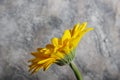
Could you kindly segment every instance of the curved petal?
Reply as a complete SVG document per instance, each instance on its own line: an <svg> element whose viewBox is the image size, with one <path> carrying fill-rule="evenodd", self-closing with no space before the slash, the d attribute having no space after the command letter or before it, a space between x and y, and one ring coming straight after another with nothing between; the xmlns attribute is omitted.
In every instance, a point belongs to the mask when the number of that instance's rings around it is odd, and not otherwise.
<svg viewBox="0 0 120 80"><path fill-rule="evenodd" d="M55 59L52 59L50 60L44 64L43 70L46 71L55 61Z"/></svg>
<svg viewBox="0 0 120 80"><path fill-rule="evenodd" d="M37 63L38 64L42 64L54 58L48 58L43 60L42 60Z"/></svg>
<svg viewBox="0 0 120 80"><path fill-rule="evenodd" d="M58 38L52 38L51 41L54 46L58 46Z"/></svg>
<svg viewBox="0 0 120 80"><path fill-rule="evenodd" d="M79 31L83 31L86 27L87 26L87 22L84 22L84 24L83 22L79 28Z"/></svg>
<svg viewBox="0 0 120 80"><path fill-rule="evenodd" d="M67 39L70 39L71 37L70 31L69 30L65 30L65 31L62 37L62 42Z"/></svg>
<svg viewBox="0 0 120 80"><path fill-rule="evenodd" d="M80 25L80 23L77 23L72 30L72 35L71 33L72 37L76 32L78 29Z"/></svg>

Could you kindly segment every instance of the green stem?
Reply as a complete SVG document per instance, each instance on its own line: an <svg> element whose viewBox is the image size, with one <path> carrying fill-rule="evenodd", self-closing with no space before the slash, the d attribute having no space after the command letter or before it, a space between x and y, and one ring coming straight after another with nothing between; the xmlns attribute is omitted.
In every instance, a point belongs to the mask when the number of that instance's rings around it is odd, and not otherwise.
<svg viewBox="0 0 120 80"><path fill-rule="evenodd" d="M82 76L75 64L74 64L72 61L69 65L73 71L77 79L78 80L82 80Z"/></svg>

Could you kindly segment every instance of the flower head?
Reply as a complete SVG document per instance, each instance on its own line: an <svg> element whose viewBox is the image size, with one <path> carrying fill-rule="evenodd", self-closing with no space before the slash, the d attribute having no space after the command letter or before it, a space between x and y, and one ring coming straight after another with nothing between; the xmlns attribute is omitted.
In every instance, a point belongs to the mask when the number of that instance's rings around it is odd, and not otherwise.
<svg viewBox="0 0 120 80"><path fill-rule="evenodd" d="M72 61L75 56L75 51L77 46L81 39L85 34L86 33L94 29L92 28L88 28L86 27L87 23L88 22L85 22L81 24L80 23L76 24L73 29L65 30L63 36L61 38L57 38L57 37L51 39L51 43L46 45L46 47L44 48L38 48L36 52L32 52L31 54L36 58L34 58L28 61L32 63L33 64L29 65L30 69L28 70L33 72L31 73L34 73L38 71L39 69L43 68L44 71L48 69L51 65L55 63L59 65L63 65L68 64Z"/></svg>

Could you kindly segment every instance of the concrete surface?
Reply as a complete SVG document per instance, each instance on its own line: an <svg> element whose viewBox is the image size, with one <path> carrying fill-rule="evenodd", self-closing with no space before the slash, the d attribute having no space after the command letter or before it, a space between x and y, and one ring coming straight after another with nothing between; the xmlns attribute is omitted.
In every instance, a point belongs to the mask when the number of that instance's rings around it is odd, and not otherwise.
<svg viewBox="0 0 120 80"><path fill-rule="evenodd" d="M34 75L31 76L29 72L28 71L28 65L27 61L32 57L30 54L31 51L35 51L37 47L44 47L46 43L49 43L51 38L53 37L57 37L61 36L64 30L72 28L73 25L79 22L83 22L87 21L88 23L88 27L94 27L95 29L96 30L90 32L84 36L77 49L77 52L76 57L74 60L77 65L81 71L83 75L84 80L120 80L120 0L0 0L0 80L76 80L76 79L73 73L69 67L70 66L62 66L52 65L46 72L40 71Z"/></svg>

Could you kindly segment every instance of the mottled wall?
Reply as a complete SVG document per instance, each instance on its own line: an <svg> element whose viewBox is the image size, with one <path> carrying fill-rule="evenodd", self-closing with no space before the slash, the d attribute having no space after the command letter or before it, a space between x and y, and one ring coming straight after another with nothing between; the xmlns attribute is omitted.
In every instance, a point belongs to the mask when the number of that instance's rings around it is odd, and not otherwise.
<svg viewBox="0 0 120 80"><path fill-rule="evenodd" d="M28 65L27 61L32 57L30 54L31 51L36 51L34 50L38 47L44 47L46 43L49 43L51 38L55 36L57 37L61 36L64 30L69 28L73 28L71 27L78 22L82 22L87 21L88 23L88 27L94 27L95 29L96 30L90 32L84 36L82 40L77 49L77 52L75 60L74 60L77 65L81 71L83 75L84 80L120 80L120 0L0 0L0 80L76 80L74 75L69 66L65 66L61 67L56 65L52 65L48 71L44 72L42 70L32 76L30 74L28 71Z"/></svg>

